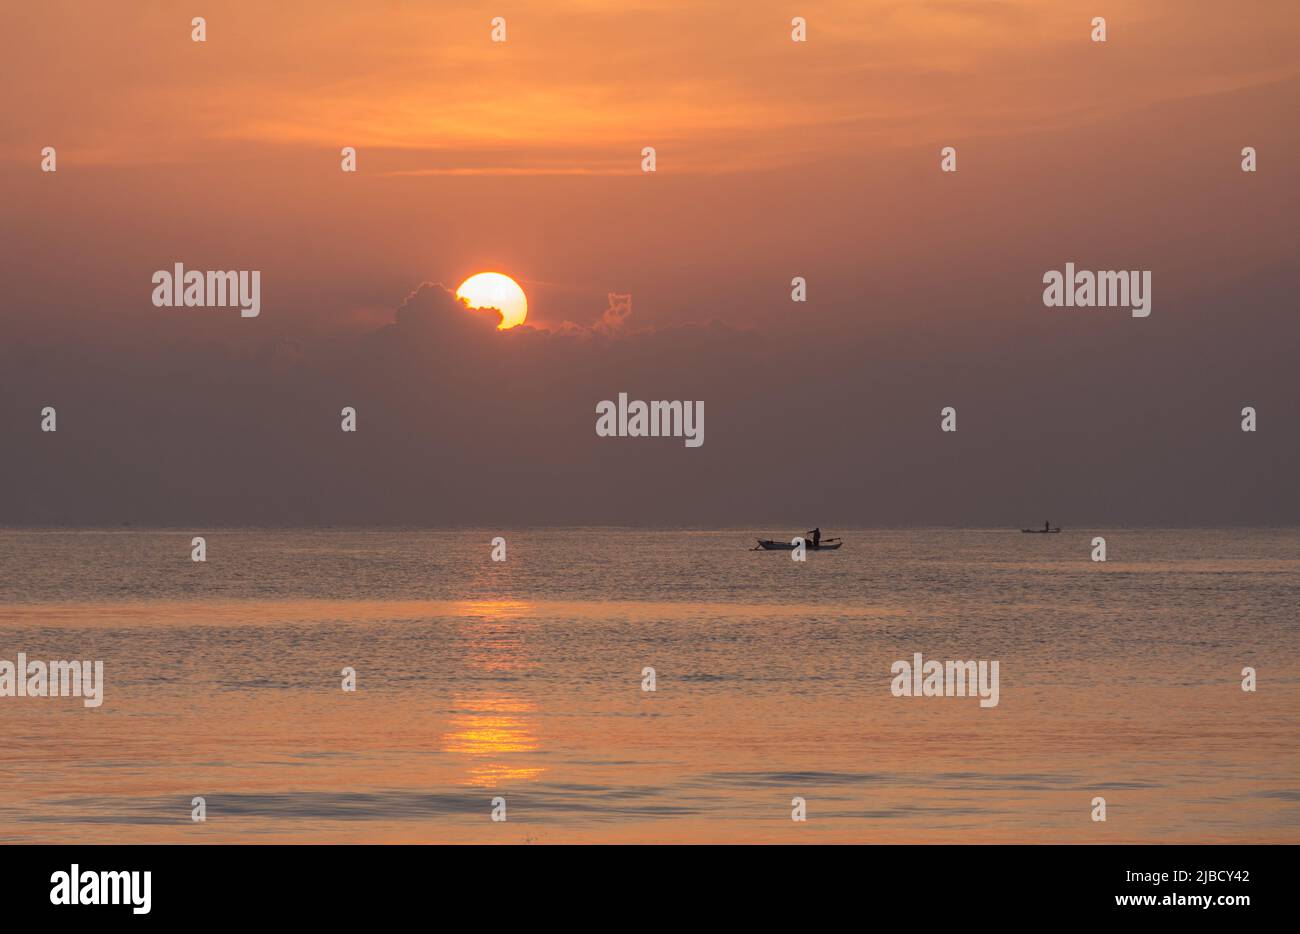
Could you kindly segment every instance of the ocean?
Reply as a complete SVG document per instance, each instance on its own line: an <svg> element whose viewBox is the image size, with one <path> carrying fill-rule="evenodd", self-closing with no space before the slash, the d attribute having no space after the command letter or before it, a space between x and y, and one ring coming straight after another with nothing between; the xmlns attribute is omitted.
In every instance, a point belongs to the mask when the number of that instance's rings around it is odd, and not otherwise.
<svg viewBox="0 0 1300 934"><path fill-rule="evenodd" d="M1300 842L1300 529L1069 529L1058 535L1025 535L1016 530L832 530L846 546L793 561L789 552L751 552L756 537L791 537L798 528L703 531L590 529L0 530L0 660L103 660L102 705L67 697L0 697L0 840L11 842L1155 842ZM924 659L997 661L1000 683L996 707L973 696L894 696L892 665ZM191 561L192 536L206 538L206 562ZM1091 561L1093 537L1105 537L1108 561ZM1243 668L1256 669L1257 690L1242 691ZM506 561L491 560L494 537L506 539ZM355 671L355 691L343 691L344 668ZM1094 820L1096 797L1105 798L1106 821ZM801 798L806 820L790 819Z"/></svg>

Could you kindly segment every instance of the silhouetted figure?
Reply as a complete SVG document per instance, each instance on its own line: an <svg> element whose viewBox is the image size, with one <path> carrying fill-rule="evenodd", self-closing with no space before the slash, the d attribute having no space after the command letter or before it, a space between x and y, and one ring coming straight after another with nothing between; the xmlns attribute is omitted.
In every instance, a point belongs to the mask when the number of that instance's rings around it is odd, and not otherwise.
<svg viewBox="0 0 1300 934"><path fill-rule="evenodd" d="M819 527L807 533L811 538L812 547L815 548L819 547L821 535Z"/></svg>
<svg viewBox="0 0 1300 934"><path fill-rule="evenodd" d="M1050 531L1050 520L1049 520L1045 522L1045 527L1044 531Z"/></svg>

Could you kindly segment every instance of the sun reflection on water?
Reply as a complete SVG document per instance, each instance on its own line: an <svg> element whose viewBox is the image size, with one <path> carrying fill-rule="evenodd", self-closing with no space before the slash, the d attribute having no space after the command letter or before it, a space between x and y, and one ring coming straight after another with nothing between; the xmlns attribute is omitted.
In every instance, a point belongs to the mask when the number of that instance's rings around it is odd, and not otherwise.
<svg viewBox="0 0 1300 934"><path fill-rule="evenodd" d="M449 729L442 741L442 750L467 757L467 783L483 787L494 787L513 782L534 780L545 770L541 767L530 766L509 760L513 755L539 751L540 744L528 717L536 712L536 706L528 701L502 696L471 698L457 697L449 721Z"/></svg>

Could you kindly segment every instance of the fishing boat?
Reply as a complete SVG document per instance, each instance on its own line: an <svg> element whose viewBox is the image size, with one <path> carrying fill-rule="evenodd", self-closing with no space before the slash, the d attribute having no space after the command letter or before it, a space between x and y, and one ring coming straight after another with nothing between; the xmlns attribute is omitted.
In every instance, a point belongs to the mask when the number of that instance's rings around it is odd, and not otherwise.
<svg viewBox="0 0 1300 934"><path fill-rule="evenodd" d="M1042 529L1021 529L1022 533L1041 534L1049 534L1062 532L1059 526L1058 528Z"/></svg>
<svg viewBox="0 0 1300 934"><path fill-rule="evenodd" d="M758 539L758 547L750 550L763 550L792 551L795 547L792 543L774 540ZM843 543L840 538L824 539L819 545L814 546L810 543L805 544L806 550L838 550Z"/></svg>

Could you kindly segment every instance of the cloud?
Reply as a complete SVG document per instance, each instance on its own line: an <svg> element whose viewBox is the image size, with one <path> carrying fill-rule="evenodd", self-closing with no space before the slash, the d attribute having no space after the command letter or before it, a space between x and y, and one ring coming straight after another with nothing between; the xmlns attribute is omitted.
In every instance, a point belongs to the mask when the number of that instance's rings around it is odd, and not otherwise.
<svg viewBox="0 0 1300 934"><path fill-rule="evenodd" d="M465 337L484 337L496 331L502 320L501 312L494 308L471 309L465 301L456 297L453 291L440 284L424 282L405 297L395 312L393 327L399 331L447 331Z"/></svg>
<svg viewBox="0 0 1300 934"><path fill-rule="evenodd" d="M672 145L672 172L721 173L816 161L868 142L876 148L911 141L1045 130L1184 96L1297 75L1293 49L1300 21L1287 3L1253 16L1230 16L1213 0L1161 0L1127 5L1102 70L1085 34L1091 11L1076 3L879 0L826 0L807 11L812 38L802 50L788 40L789 8L777 0L691 9L688 29L676 5L572 5L511 21L512 40L492 48L485 19L475 10L413 4L380 17L338 0L316 4L308 18L289 8L234 6L224 11L208 45L226 64L215 69L195 44L178 39L175 13L163 7L121 15L107 4L47 3L37 13L0 8L10 96L30 105L14 109L0 154L25 164L39 141L61 140L80 163L147 164L209 160L217 143L238 159L253 145L304 153L336 153L341 139L364 150L366 172L450 175L600 175L635 171L642 144ZM87 98L80 74L94 73L103 93ZM668 60L687 66L665 72ZM116 50L134 49L128 62Z"/></svg>
<svg viewBox="0 0 1300 934"><path fill-rule="evenodd" d="M228 526L333 523L418 525L743 524L1001 524L1034 521L1045 508L1057 522L1255 522L1293 513L1300 443L1286 420L1295 384L1281 342L1266 340L1286 323L1282 306L1267 299L1296 276L1285 268L1243 294L1206 295L1194 306L1161 305L1151 328L1116 330L1130 322L1096 315L1067 322L1035 313L1018 340L983 354L965 337L957 355L940 334L886 344L867 334L740 330L715 321L672 327L632 327L629 306L617 298L590 327L496 329L497 314L471 311L440 285L422 282L393 307L390 321L368 331L315 336L266 335L239 321L240 344L147 341L93 354L70 336L53 351L13 354L0 376L0 429L8 440L3 467L5 488L24 492L8 500L2 521L12 524ZM640 399L704 400L706 444L695 451L665 439L608 439L595 436L595 404L623 392ZM1244 440L1235 425L1238 403L1255 405L1274 428ZM1228 373L1218 349L1257 335L1239 371ZM59 407L58 434L39 433L36 416L47 403ZM945 436L938 429L939 409L957 406L960 432ZM358 410L358 433L339 431L343 406ZM205 334L204 310L193 310L190 326ZM1213 312L1231 302L1242 310L1230 320ZM976 305L966 313L987 320L990 309ZM1151 360L1178 361L1152 372Z"/></svg>
<svg viewBox="0 0 1300 934"><path fill-rule="evenodd" d="M497 330L502 314L495 308L473 309L441 283L423 282L407 295L396 308L392 322L378 329L367 342L371 344L405 346L413 338L458 347L458 354L469 349L488 350L494 343L527 342L534 348L540 348L548 342L579 341L597 338L630 340L651 338L659 329L648 326L636 328L630 324L633 314L633 296L629 293L607 293L607 306L592 324L586 325L567 320L554 329L526 324L503 331ZM699 325L680 326L668 330L695 335L693 340L755 342L759 335L715 320Z"/></svg>

